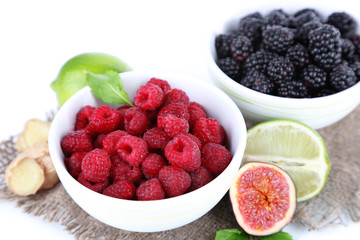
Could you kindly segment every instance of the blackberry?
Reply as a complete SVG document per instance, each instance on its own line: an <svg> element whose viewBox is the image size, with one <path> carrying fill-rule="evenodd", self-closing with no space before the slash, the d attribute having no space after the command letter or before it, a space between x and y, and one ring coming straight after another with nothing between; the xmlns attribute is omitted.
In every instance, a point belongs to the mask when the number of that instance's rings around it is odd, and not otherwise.
<svg viewBox="0 0 360 240"><path fill-rule="evenodd" d="M261 38L261 33L264 23L264 21L260 14L253 14L247 16L243 18L239 21L238 30L238 31L246 36L251 40L254 42L255 41L259 41Z"/></svg>
<svg viewBox="0 0 360 240"><path fill-rule="evenodd" d="M293 44L294 40L294 33L288 28L283 27L275 25L275 26L268 27L263 33L263 44L265 49L272 52L281 53L287 50L288 46L289 47Z"/></svg>
<svg viewBox="0 0 360 240"><path fill-rule="evenodd" d="M360 62L358 61L353 63L350 65L350 66L354 72L358 80L360 79Z"/></svg>
<svg viewBox="0 0 360 240"><path fill-rule="evenodd" d="M292 23L292 25L296 28L298 28L302 26L302 25L311 21L320 21L320 19L318 15L312 11L308 11L306 12L305 12L296 16L294 16Z"/></svg>
<svg viewBox="0 0 360 240"><path fill-rule="evenodd" d="M238 61L243 62L250 54L253 50L251 40L247 37L243 35L239 35L232 39L229 48L230 46L230 52L233 58Z"/></svg>
<svg viewBox="0 0 360 240"><path fill-rule="evenodd" d="M357 78L352 68L343 64L341 64L334 68L332 72L328 75L330 75L329 81L330 79L330 86L336 91L341 91L346 89L350 87L356 83L357 82Z"/></svg>
<svg viewBox="0 0 360 240"><path fill-rule="evenodd" d="M327 73L322 69L314 65L310 64L302 70L301 74L301 78L305 86L311 91L316 91L326 86L327 80Z"/></svg>
<svg viewBox="0 0 360 240"><path fill-rule="evenodd" d="M272 80L275 84L279 84L282 81L289 81L293 79L295 71L295 68L293 64L290 60L289 58L280 56L272 59L269 63L267 69L267 74L271 81Z"/></svg>
<svg viewBox="0 0 360 240"><path fill-rule="evenodd" d="M260 50L250 55L245 61L243 65L243 69L244 75L247 75L247 72L249 72L252 70L256 70L260 72L266 72L267 67L270 60L277 56L275 53L268 52L263 50Z"/></svg>
<svg viewBox="0 0 360 240"><path fill-rule="evenodd" d="M217 56L219 59L228 57L232 56L230 54L230 45L231 41L236 37L232 34L220 34L216 36L215 41L215 45Z"/></svg>
<svg viewBox="0 0 360 240"><path fill-rule="evenodd" d="M286 57L288 57L293 63L297 68L301 68L309 63L309 55L307 49L302 44L298 43L297 44L291 47L287 50Z"/></svg>
<svg viewBox="0 0 360 240"><path fill-rule="evenodd" d="M355 47L351 40L343 38L341 40L342 58L349 60L353 59L355 52Z"/></svg>
<svg viewBox="0 0 360 240"><path fill-rule="evenodd" d="M240 84L244 85L244 86L259 92L267 94L272 94L274 90L274 85L264 74L254 70L255 71L250 71L241 81L240 79Z"/></svg>
<svg viewBox="0 0 360 240"><path fill-rule="evenodd" d="M332 89L328 88L323 88L321 89L312 96L315 97L321 97L330 95L335 93L337 92Z"/></svg>
<svg viewBox="0 0 360 240"><path fill-rule="evenodd" d="M355 52L358 54L360 54L360 35L353 35L350 39L354 45L355 47Z"/></svg>
<svg viewBox="0 0 360 240"><path fill-rule="evenodd" d="M294 17L298 17L299 16L307 13L310 12L314 13L320 20L321 16L315 9L309 8L305 8L303 9L302 9L298 11L294 14Z"/></svg>
<svg viewBox="0 0 360 240"><path fill-rule="evenodd" d="M303 83L303 82L296 80L291 80L289 81L281 81L278 86L277 91L277 96L291 98L305 98L309 96L308 94L308 90Z"/></svg>
<svg viewBox="0 0 360 240"><path fill-rule="evenodd" d="M348 13L344 12L335 12L330 15L329 16L327 22L332 25L339 29L343 37L347 38L351 36L355 33L357 27L357 23L354 18L351 17Z"/></svg>
<svg viewBox="0 0 360 240"><path fill-rule="evenodd" d="M319 66L327 70L333 69L336 65L340 64L341 58L341 44L340 33L338 29L331 25L325 24L320 27L313 30L309 32L309 45L310 53L315 63Z"/></svg>
<svg viewBox="0 0 360 240"><path fill-rule="evenodd" d="M265 21L265 25L270 26L279 25L285 27L289 27L291 22L289 15L288 15L281 9L277 9L270 12L270 13L266 15L264 19Z"/></svg>
<svg viewBox="0 0 360 240"><path fill-rule="evenodd" d="M311 21L306 23L296 29L295 38L300 42L306 45L308 44L308 36L310 32L311 31L322 26L323 24L318 20L313 20Z"/></svg>
<svg viewBox="0 0 360 240"><path fill-rule="evenodd" d="M218 67L228 76L234 80L236 81L240 78L241 74L241 66L237 61L230 57L226 57L228 58L223 58L218 60L217 63Z"/></svg>

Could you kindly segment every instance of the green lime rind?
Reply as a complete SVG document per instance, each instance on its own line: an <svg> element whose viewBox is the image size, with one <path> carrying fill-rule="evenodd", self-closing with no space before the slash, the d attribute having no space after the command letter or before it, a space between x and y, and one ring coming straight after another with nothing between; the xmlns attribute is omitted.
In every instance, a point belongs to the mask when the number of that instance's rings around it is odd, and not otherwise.
<svg viewBox="0 0 360 240"><path fill-rule="evenodd" d="M324 140L318 132L310 127L300 122L293 120L270 120L258 124L248 130L248 134L247 145L245 150L243 163L253 161L268 162L277 165L287 172L292 178L296 186L297 192L298 202L304 201L312 198L319 194L326 184L328 175L331 169L331 165Z"/></svg>
<svg viewBox="0 0 360 240"><path fill-rule="evenodd" d="M67 61L62 67L56 79L51 84L51 88L55 91L59 105L61 106L75 93L85 86L86 86L86 77L88 71L94 74L101 74L107 71L111 70L120 73L133 70L128 64L121 60L113 56L107 54L101 53L85 53L76 56Z"/></svg>

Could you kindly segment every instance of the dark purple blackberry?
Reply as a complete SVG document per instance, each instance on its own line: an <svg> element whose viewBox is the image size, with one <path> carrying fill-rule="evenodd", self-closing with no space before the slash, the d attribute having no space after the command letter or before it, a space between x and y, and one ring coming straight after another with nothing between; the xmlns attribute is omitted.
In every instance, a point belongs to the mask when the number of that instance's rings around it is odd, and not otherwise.
<svg viewBox="0 0 360 240"><path fill-rule="evenodd" d="M317 10L310 8L305 8L303 9L302 9L294 13L294 17L298 17L299 16L307 13L310 12L314 13L320 20L321 16Z"/></svg>
<svg viewBox="0 0 360 240"><path fill-rule="evenodd" d="M348 13L344 12L335 12L330 15L329 16L327 22L332 25L339 29L339 30L344 38L346 38L350 37L356 32L357 24L356 20L349 15Z"/></svg>
<svg viewBox="0 0 360 240"><path fill-rule="evenodd" d="M301 68L309 63L309 55L307 49L302 44L298 43L297 44L287 49L286 57L288 57L297 68Z"/></svg>
<svg viewBox="0 0 360 240"><path fill-rule="evenodd" d="M355 52L358 54L360 54L360 35L353 35L350 39L354 45L355 47Z"/></svg>
<svg viewBox="0 0 360 240"><path fill-rule="evenodd" d="M240 79L241 73L241 66L237 61L230 57L225 58L219 59L218 58L217 64L220 69L228 76L234 80L237 81Z"/></svg>
<svg viewBox="0 0 360 240"><path fill-rule="evenodd" d="M358 61L353 63L350 65L350 66L354 72L359 82L360 78L360 62Z"/></svg>
<svg viewBox="0 0 360 240"><path fill-rule="evenodd" d="M332 89L328 88L323 88L321 89L312 96L315 97L322 97L330 95L335 93L337 92Z"/></svg>
<svg viewBox="0 0 360 240"><path fill-rule="evenodd" d="M277 26L271 26L266 29L263 33L263 45L266 50L278 53L281 53L285 51L293 44L294 40L294 33L288 28L283 27L279 26L275 25Z"/></svg>
<svg viewBox="0 0 360 240"><path fill-rule="evenodd" d="M295 68L293 64L290 60L289 58L280 56L272 59L269 63L267 69L267 74L270 79L271 80L276 84L280 83L282 81L289 81L293 79L295 72Z"/></svg>
<svg viewBox="0 0 360 240"><path fill-rule="evenodd" d="M254 70L255 71L250 71L244 78L240 80L240 84L244 85L244 86L259 92L267 94L272 94L274 90L274 85L264 74Z"/></svg>
<svg viewBox="0 0 360 240"><path fill-rule="evenodd" d="M231 56L230 49L230 45L231 41L236 37L232 34L220 34L216 36L215 41L215 47L217 55L217 56L219 59L229 57Z"/></svg>
<svg viewBox="0 0 360 240"><path fill-rule="evenodd" d="M243 69L244 75L247 75L247 72L249 72L253 70L257 70L257 71L265 73L269 62L272 59L277 56L275 53L268 52L263 50L260 50L250 55L245 61L243 65Z"/></svg>
<svg viewBox="0 0 360 240"><path fill-rule="evenodd" d="M255 14L251 15L249 15L241 19L240 20L238 28L238 31L247 37L254 42L260 41L261 39L261 34L264 23L264 21L261 15Z"/></svg>
<svg viewBox="0 0 360 240"><path fill-rule="evenodd" d="M342 58L348 60L349 60L353 59L355 52L355 47L351 40L343 38L341 40Z"/></svg>
<svg viewBox="0 0 360 240"><path fill-rule="evenodd" d="M281 81L278 86L276 94L277 96L291 98L304 98L309 97L308 90L303 83L303 82L296 80L292 80L288 81Z"/></svg>
<svg viewBox="0 0 360 240"><path fill-rule="evenodd" d="M243 35L239 35L232 39L232 40L230 44L230 52L232 57L236 60L242 62L252 53L253 49L251 40L247 37Z"/></svg>
<svg viewBox="0 0 360 240"><path fill-rule="evenodd" d="M301 75L301 79L306 87L311 91L313 92L325 87L327 83L327 73L322 69L314 65L310 64L302 70Z"/></svg>
<svg viewBox="0 0 360 240"><path fill-rule="evenodd" d="M265 23L266 26L270 26L279 25L285 27L289 27L291 23L291 20L289 15L285 13L282 9L277 9L272 11L264 17Z"/></svg>
<svg viewBox="0 0 360 240"><path fill-rule="evenodd" d="M340 64L341 60L341 44L340 33L338 29L331 25L325 24L320 27L310 31L308 39L309 39L309 44L310 54L317 65L325 69L325 70L329 70Z"/></svg>
<svg viewBox="0 0 360 240"><path fill-rule="evenodd" d="M357 82L357 78L352 68L343 64L341 64L334 68L330 74L328 75L330 76L329 81L331 87L336 91L341 91L346 89L352 86Z"/></svg>
<svg viewBox="0 0 360 240"><path fill-rule="evenodd" d="M293 17L292 23L293 27L298 28L302 26L302 25L311 21L319 21L320 23L320 19L318 15L312 11L308 11Z"/></svg>
<svg viewBox="0 0 360 240"><path fill-rule="evenodd" d="M296 40L306 45L308 44L308 36L310 32L311 31L323 25L319 20L313 20L311 21L306 23L296 29L295 36Z"/></svg>

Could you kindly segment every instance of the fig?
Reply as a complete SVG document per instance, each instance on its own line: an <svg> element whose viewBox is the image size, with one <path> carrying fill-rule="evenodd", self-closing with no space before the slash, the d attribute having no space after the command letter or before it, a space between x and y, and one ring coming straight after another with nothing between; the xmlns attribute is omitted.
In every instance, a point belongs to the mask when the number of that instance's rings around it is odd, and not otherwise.
<svg viewBox="0 0 360 240"><path fill-rule="evenodd" d="M276 233L283 229L291 220L295 212L297 200L296 197L296 189L294 183L289 174L280 168L272 164L256 162L248 162L240 168L230 189L229 193L235 218L242 229L249 234L255 236L264 236Z"/></svg>

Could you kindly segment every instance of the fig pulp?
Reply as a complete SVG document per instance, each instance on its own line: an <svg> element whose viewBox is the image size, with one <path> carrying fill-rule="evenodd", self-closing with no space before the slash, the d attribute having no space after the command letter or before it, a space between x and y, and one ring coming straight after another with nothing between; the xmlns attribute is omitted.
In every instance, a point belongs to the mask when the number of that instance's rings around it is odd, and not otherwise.
<svg viewBox="0 0 360 240"><path fill-rule="evenodd" d="M240 168L234 181L230 189L230 197L234 214L238 223L248 234L256 236L263 236L273 234L279 231L289 223L292 218L295 211L297 201L296 198L296 191L295 186L290 176L280 168L274 165L268 163L250 162L245 164Z"/></svg>

